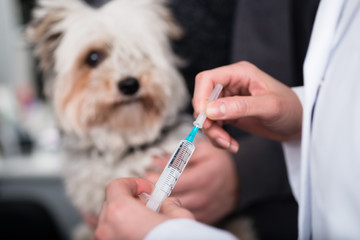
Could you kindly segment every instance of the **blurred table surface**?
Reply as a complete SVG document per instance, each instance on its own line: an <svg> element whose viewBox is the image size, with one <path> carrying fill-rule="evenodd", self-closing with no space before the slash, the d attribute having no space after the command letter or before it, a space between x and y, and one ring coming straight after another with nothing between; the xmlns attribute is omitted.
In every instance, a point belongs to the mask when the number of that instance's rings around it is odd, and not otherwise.
<svg viewBox="0 0 360 240"><path fill-rule="evenodd" d="M5 179L14 178L52 178L61 178L61 163L62 163L60 155L58 152L35 151L34 153L27 155L14 156L6 158L0 156L0 178L7 178Z"/></svg>
<svg viewBox="0 0 360 240"><path fill-rule="evenodd" d="M46 208L54 219L65 240L70 239L76 225L81 221L80 217L67 196L65 190L62 177L61 168L62 163L61 159L61 155L57 152L34 151L31 155L21 156L15 156L6 158L0 157L0 201L13 201L15 202L19 200L34 201L40 204Z"/></svg>

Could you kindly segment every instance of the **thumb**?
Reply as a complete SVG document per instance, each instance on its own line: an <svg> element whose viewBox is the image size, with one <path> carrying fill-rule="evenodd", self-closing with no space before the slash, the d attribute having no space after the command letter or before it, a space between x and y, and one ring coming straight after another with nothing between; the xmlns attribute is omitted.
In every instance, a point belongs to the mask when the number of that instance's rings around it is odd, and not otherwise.
<svg viewBox="0 0 360 240"><path fill-rule="evenodd" d="M263 95L261 96L239 96L225 97L211 102L207 105L206 110L206 114L209 119L216 120L227 120L240 118L245 117L258 117L263 118L270 117L274 112L276 105L276 98L268 95Z"/></svg>
<svg viewBox="0 0 360 240"><path fill-rule="evenodd" d="M168 216L176 218L185 218L194 219L194 215L189 211L181 206L181 203L177 198L171 197L164 201L161 207L160 212Z"/></svg>

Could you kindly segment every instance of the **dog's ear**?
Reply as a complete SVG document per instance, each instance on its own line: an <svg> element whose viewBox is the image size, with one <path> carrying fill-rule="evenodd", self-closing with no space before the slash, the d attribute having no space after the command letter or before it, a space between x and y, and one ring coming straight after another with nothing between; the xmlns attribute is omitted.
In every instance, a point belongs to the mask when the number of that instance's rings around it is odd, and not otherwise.
<svg viewBox="0 0 360 240"><path fill-rule="evenodd" d="M71 5L76 4L81 4L75 0L38 0L37 5L34 9L32 13L32 20L29 24L26 29L26 37L29 42L34 45L35 49L34 54L39 57L41 70L46 74L50 73L53 69L54 65L54 52L59 44L64 33L64 27L60 24L68 15L71 11Z"/></svg>
<svg viewBox="0 0 360 240"><path fill-rule="evenodd" d="M166 30L169 37L174 40L177 40L183 37L184 33L184 30L176 20L171 9L171 5L168 0L152 0L155 2L160 5L164 8L161 12L160 14L167 24Z"/></svg>
<svg viewBox="0 0 360 240"><path fill-rule="evenodd" d="M175 19L173 15L170 13L169 13L166 19L166 20L168 24L168 34L171 39L177 40L183 37L184 33L183 29L178 23Z"/></svg>

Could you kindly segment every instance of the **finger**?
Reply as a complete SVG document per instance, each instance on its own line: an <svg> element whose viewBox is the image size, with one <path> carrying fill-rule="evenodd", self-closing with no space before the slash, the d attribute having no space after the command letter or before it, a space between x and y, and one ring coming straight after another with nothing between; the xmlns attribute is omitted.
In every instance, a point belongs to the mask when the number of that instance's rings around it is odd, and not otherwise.
<svg viewBox="0 0 360 240"><path fill-rule="evenodd" d="M223 122L222 120L218 120L214 121L209 119L210 118L206 118L202 129L205 130L211 128L213 124L214 125L215 124L221 127L223 126Z"/></svg>
<svg viewBox="0 0 360 240"><path fill-rule="evenodd" d="M182 194L192 190L192 189L196 188L196 187L198 183L198 179L199 177L196 170L191 169L193 168L187 168L189 169L185 169L185 170L177 183L174 188L172 193L175 194Z"/></svg>
<svg viewBox="0 0 360 240"><path fill-rule="evenodd" d="M156 183L159 178L161 174L161 172L159 173L151 171L147 171L149 172L146 172L144 177L148 180L154 184Z"/></svg>
<svg viewBox="0 0 360 240"><path fill-rule="evenodd" d="M193 212L197 209L199 208L203 208L204 206L202 201L198 201L203 197L202 195L203 193L199 190L200 191L184 193L180 195L172 195L173 198L177 199L181 202L181 206Z"/></svg>
<svg viewBox="0 0 360 240"><path fill-rule="evenodd" d="M207 118L205 120L202 128L205 129L206 129L210 128L213 123L212 121Z"/></svg>
<svg viewBox="0 0 360 240"><path fill-rule="evenodd" d="M195 144L196 151L194 151L190 159L187 164L186 168L186 172L187 171L192 168L201 163L208 160L207 155L208 157L208 148L213 146L212 145L212 144L208 138L203 138L205 139L199 139Z"/></svg>
<svg viewBox="0 0 360 240"><path fill-rule="evenodd" d="M274 95L269 94L253 97L255 96L235 96L222 98L214 101L208 104L206 108L206 113L208 118L212 120L226 120L242 118L247 117L257 117L261 119L268 119L276 115L276 113L280 112L280 103Z"/></svg>
<svg viewBox="0 0 360 240"><path fill-rule="evenodd" d="M180 201L176 198L171 197L171 198L166 199L163 203L161 207L160 212L163 213L168 216L173 217L178 217L194 219L194 217L192 213L187 210L183 208Z"/></svg>
<svg viewBox="0 0 360 240"><path fill-rule="evenodd" d="M153 188L153 184L149 181L144 179L138 178L119 178L109 183L106 189L106 199L110 201L130 196L135 197L144 192L148 193L152 193L151 192Z"/></svg>
<svg viewBox="0 0 360 240"><path fill-rule="evenodd" d="M208 170L209 166L206 161L202 164L200 162L198 166L196 166L189 168L185 168L185 169L175 187L172 193L174 197L175 196L179 196L183 194L185 194L189 192L200 191L206 186L209 184L208 179L209 179L207 173L209 172ZM201 170L203 171L199 171L199 169Z"/></svg>
<svg viewBox="0 0 360 240"><path fill-rule="evenodd" d="M95 240L110 239L116 239L110 226L106 224L102 224L98 226L94 233L94 238Z"/></svg>
<svg viewBox="0 0 360 240"><path fill-rule="evenodd" d="M82 218L88 226L89 226L94 229L95 229L97 225L99 220L99 216L93 214L89 214L81 211L80 213L82 217Z"/></svg>
<svg viewBox="0 0 360 240"><path fill-rule="evenodd" d="M163 156L155 156L153 159L151 166L148 167L147 171L150 172L157 173L161 173L165 167L170 157L167 157L170 155L165 155Z"/></svg>
<svg viewBox="0 0 360 240"><path fill-rule="evenodd" d="M106 205L106 200L102 205L99 218L98 223L98 225L102 223L102 221L103 223L106 216L105 215L107 206Z"/></svg>
<svg viewBox="0 0 360 240"><path fill-rule="evenodd" d="M215 124L213 124L211 128L204 130L205 134L209 137L214 145L221 148L226 149L233 153L237 152L239 148L239 145L237 141L228 134L230 133L227 132L221 127Z"/></svg>
<svg viewBox="0 0 360 240"><path fill-rule="evenodd" d="M248 86L251 78L248 75L252 73L255 67L251 64L246 62L237 63L221 67L199 73L196 77L195 84L193 100L193 105L195 113L199 114L201 110L205 107L207 99L212 91L216 84L222 84L224 88L228 87L230 85L237 85L238 88L243 88Z"/></svg>
<svg viewBox="0 0 360 240"><path fill-rule="evenodd" d="M172 155L165 154L167 155L155 156L153 160L153 164L156 168L161 169L161 172L166 165L171 156Z"/></svg>

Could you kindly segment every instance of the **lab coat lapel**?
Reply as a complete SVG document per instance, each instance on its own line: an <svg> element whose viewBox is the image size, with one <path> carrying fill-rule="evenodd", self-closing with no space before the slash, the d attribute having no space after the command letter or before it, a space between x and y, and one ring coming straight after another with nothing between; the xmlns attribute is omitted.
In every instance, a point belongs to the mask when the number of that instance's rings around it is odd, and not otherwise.
<svg viewBox="0 0 360 240"><path fill-rule="evenodd" d="M333 42L333 46L332 49L335 50L345 34L357 11L360 1L358 0L345 0L343 6L341 13L340 12L341 19L338 23L337 28L336 26L336 31Z"/></svg>
<svg viewBox="0 0 360 240"><path fill-rule="evenodd" d="M311 239L311 193L309 161L309 148L311 132L311 114L316 98L316 94L322 79L331 54L331 50L334 45L334 38L339 17L345 0L322 0L320 3L313 30L304 66L304 75L305 91L303 123L302 142L301 182L300 191L299 228L299 239Z"/></svg>
<svg viewBox="0 0 360 240"><path fill-rule="evenodd" d="M344 0L324 0L320 2L319 10L317 14L306 58L304 65L304 78L306 93L305 91L306 109L313 104L320 81L321 81L328 62L331 50L335 43L334 38L336 34L336 30L340 14L342 11Z"/></svg>

